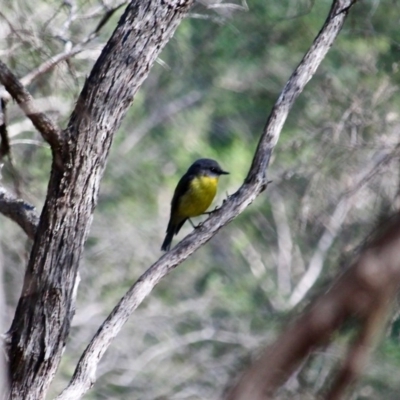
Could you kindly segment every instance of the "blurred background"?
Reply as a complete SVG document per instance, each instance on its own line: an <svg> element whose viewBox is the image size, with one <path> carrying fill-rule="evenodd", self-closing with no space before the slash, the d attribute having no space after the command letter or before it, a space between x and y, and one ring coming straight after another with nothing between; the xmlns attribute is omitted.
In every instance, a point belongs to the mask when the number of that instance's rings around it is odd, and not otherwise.
<svg viewBox="0 0 400 400"><path fill-rule="evenodd" d="M399 207L400 50L399 1L364 0L353 8L339 37L289 115L270 164L268 189L242 214L166 278L131 317L102 360L94 388L84 398L91 399L217 399L228 383L264 346L273 340L291 316L301 311L352 259L363 241L382 216ZM53 397L66 386L83 349L121 296L158 257L168 221L172 195L179 178L198 157L215 158L230 175L222 177L214 207L239 188L247 174L259 138L271 108L287 80L320 30L332 3L328 0L218 1L197 1L188 18L184 20L156 63L134 101L114 141L81 266L81 278L75 318L64 356L49 397ZM96 27L109 10L119 4L110 0L73 1L25 0L3 0L0 15L0 57L25 82L42 109L64 128L84 82L125 7L120 7L97 33ZM12 101L9 106L9 127L12 161L4 159L1 183L41 210L46 193L51 157L49 148ZM400 388L400 320L396 305L387 329L363 377L354 390L351 399L397 399ZM279 393L278 399L313 399L327 385L355 330L350 323L324 351L316 352ZM10 324L19 297L31 243L17 225L0 215L0 247L6 303L5 326ZM33 80L29 75L52 57L74 52L80 50ZM174 240L174 245L193 229L188 223Z"/></svg>

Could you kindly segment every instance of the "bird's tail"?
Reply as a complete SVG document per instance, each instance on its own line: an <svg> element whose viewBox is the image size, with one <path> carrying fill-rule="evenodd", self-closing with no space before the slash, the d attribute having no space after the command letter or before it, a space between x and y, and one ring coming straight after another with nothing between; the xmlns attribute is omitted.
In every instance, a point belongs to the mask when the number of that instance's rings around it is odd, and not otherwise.
<svg viewBox="0 0 400 400"><path fill-rule="evenodd" d="M171 244L174 234L174 229L168 229L167 232L166 236L162 245L161 248L162 251L169 251L171 246Z"/></svg>
<svg viewBox="0 0 400 400"><path fill-rule="evenodd" d="M178 223L176 223L176 220L172 219L170 221L167 228L167 233L161 248L162 251L169 251L170 249L173 236L177 234L186 220L186 218L182 219L178 219Z"/></svg>

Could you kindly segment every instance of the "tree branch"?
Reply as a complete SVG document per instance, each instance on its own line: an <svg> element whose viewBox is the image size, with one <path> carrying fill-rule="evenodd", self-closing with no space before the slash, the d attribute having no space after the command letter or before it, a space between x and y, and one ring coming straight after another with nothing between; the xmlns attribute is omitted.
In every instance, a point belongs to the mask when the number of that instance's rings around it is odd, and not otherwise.
<svg viewBox="0 0 400 400"><path fill-rule="evenodd" d="M364 363L372 341L381 326L382 316L393 298L400 283L400 214L397 214L386 223L382 224L374 238L361 253L357 261L342 274L328 291L315 300L309 310L290 325L279 337L250 367L226 396L226 400L263 400L271 397L278 387L285 382L307 356L317 348L323 346L332 339L332 335L351 316L363 321L359 336L350 352L344 368L332 390L329 400L338 399L334 394L343 392L344 388L354 380Z"/></svg>
<svg viewBox="0 0 400 400"><path fill-rule="evenodd" d="M211 215L201 226L186 237L174 248L164 255L147 270L129 290L117 305L95 335L83 354L78 364L70 384L56 400L77 400L94 384L96 371L98 363L113 340L132 313L152 290L159 281L215 235L217 231L232 220L251 204L254 200L267 186L265 174L272 151L278 141L280 133L289 111L294 102L314 73L339 33L347 15L349 7L354 4L355 0L335 0L327 20L310 49L292 75L284 88L269 117L258 145L251 168L245 182L239 190L227 199L220 209Z"/></svg>
<svg viewBox="0 0 400 400"><path fill-rule="evenodd" d="M61 132L57 126L43 113L36 109L33 98L21 83L2 61L0 61L0 82L15 100L19 105L27 117L31 120L33 124L43 137L50 145L54 153L59 153L61 141L60 143Z"/></svg>
<svg viewBox="0 0 400 400"><path fill-rule="evenodd" d="M266 124L248 175L246 182L259 179L261 176L265 180L264 176L273 149L277 142L284 123L291 108L294 102L314 74L317 68L332 45L336 37L340 31L351 7L357 0L334 0L333 4L328 17L323 27L309 50L286 84L281 94L273 108Z"/></svg>
<svg viewBox="0 0 400 400"><path fill-rule="evenodd" d="M292 256L293 244L290 227L286 212L284 200L278 191L276 190L271 191L271 208L272 216L274 220L277 234L277 245L278 249L277 262L277 291L283 298L291 293L291 274Z"/></svg>
<svg viewBox="0 0 400 400"><path fill-rule="evenodd" d="M43 400L58 367L69 332L74 305L74 294L79 265L83 249L90 227L98 196L98 190L114 135L140 87L161 51L174 33L180 21L187 13L193 0L132 0L129 4L87 79L62 137L60 156L63 168L57 168L57 160L54 158L45 202L25 275L22 292L10 330L11 340L9 355L10 378L10 399Z"/></svg>
<svg viewBox="0 0 400 400"><path fill-rule="evenodd" d="M37 228L39 221L39 217L34 207L23 200L18 198L5 190L5 188L0 186L0 213L1 213L15 222L22 228L30 239L34 239Z"/></svg>
<svg viewBox="0 0 400 400"><path fill-rule="evenodd" d="M355 341L349 350L346 358L338 374L334 383L324 398L327 400L334 400L341 399L350 385L359 377L367 361L369 355L374 348L374 344L385 326L385 321L391 308L393 298L398 287L392 284L376 298L376 301L371 304L371 308L369 313L364 320Z"/></svg>

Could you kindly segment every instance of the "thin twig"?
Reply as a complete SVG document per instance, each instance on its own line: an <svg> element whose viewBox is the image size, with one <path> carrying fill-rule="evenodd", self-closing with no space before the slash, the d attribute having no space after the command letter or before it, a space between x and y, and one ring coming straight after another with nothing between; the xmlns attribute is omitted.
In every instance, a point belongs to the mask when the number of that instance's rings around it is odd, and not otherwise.
<svg viewBox="0 0 400 400"><path fill-rule="evenodd" d="M60 63L69 59L85 50L87 44L94 40L99 35L101 30L109 20L113 14L127 3L126 1L122 1L121 3L110 9L107 9L94 30L78 43L58 54L45 61L40 65L21 79L20 81L24 86L28 86L36 79L42 75L46 73L52 69ZM94 16L90 16L91 19Z"/></svg>

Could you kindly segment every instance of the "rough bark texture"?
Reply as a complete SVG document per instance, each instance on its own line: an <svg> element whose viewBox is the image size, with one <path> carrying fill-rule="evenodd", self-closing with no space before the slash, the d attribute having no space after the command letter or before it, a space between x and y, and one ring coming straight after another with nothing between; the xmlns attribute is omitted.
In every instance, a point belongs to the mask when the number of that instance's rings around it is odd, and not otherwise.
<svg viewBox="0 0 400 400"><path fill-rule="evenodd" d="M11 386L10 399L36 400L43 399L57 369L69 330L73 309L73 292L81 255L96 203L99 185L113 136L133 98L160 52L191 5L192 0L154 0L145 2L138 0L131 2L121 19L117 28L96 63L84 87L68 125L60 139L57 161L53 163L46 201L41 217L26 274L22 293L10 332L11 336L10 363Z"/></svg>

